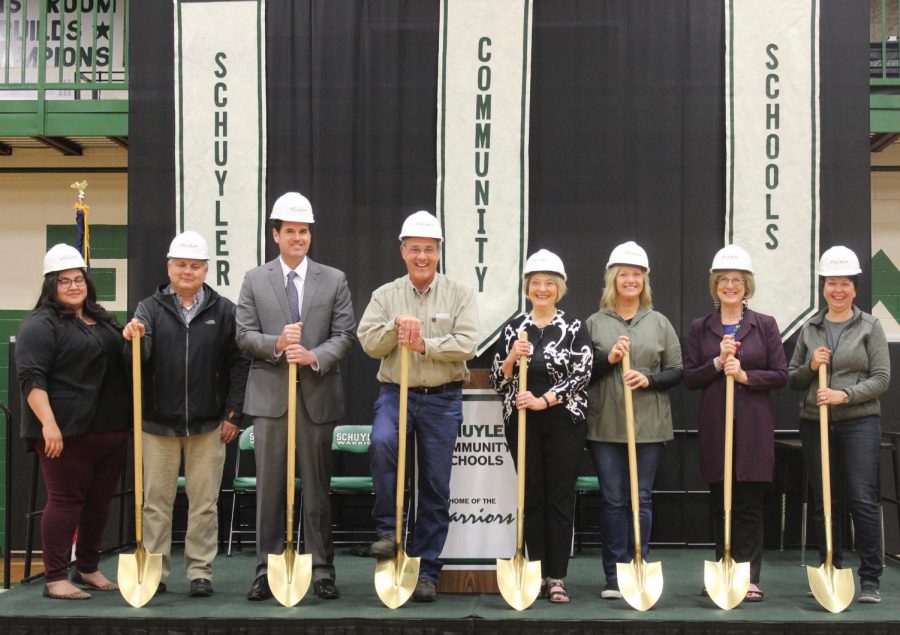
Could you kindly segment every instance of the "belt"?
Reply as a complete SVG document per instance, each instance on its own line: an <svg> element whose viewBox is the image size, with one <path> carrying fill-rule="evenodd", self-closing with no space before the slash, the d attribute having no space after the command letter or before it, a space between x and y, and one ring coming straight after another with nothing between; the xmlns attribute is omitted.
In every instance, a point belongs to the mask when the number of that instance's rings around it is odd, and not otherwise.
<svg viewBox="0 0 900 635"><path fill-rule="evenodd" d="M429 394L437 394L457 391L462 388L463 382L461 381L455 381L432 387L408 387L409 392L428 395ZM399 388L399 384L387 384L389 385Z"/></svg>

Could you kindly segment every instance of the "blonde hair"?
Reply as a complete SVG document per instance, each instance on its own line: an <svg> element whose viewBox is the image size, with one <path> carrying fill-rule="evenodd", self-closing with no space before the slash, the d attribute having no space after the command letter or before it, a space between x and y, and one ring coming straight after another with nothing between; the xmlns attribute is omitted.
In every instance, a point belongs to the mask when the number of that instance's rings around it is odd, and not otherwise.
<svg viewBox="0 0 900 635"><path fill-rule="evenodd" d="M633 265L612 265L606 269L604 280L604 287L600 301L600 308L615 310L617 299L616 278L623 267ZM640 267L636 267L641 271L643 283L643 287L640 296L640 306L648 309L652 309L652 291L649 278L649 272Z"/></svg>
<svg viewBox="0 0 900 635"><path fill-rule="evenodd" d="M715 301L719 299L717 293L717 281L721 274L727 271L739 271L745 280L745 293L743 299L748 300L755 294L755 282L754 275L750 272L738 270L715 270L709 274L709 288L711 297Z"/></svg>
<svg viewBox="0 0 900 635"><path fill-rule="evenodd" d="M531 277L536 274L543 274L549 276L552 280L557 288L558 295L556 300L556 304L560 302L567 292L567 285L562 276L555 272L542 272L536 271L525 274L524 279L526 290L526 297L527 295L527 290Z"/></svg>

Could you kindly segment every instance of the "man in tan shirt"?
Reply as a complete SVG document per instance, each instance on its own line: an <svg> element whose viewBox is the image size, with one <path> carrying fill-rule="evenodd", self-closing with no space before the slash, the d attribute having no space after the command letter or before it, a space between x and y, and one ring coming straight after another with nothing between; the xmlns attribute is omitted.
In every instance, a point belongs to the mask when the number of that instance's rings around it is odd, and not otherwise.
<svg viewBox="0 0 900 635"><path fill-rule="evenodd" d="M476 300L472 289L437 273L443 236L439 222L429 212L419 211L407 218L401 231L401 255L406 263L408 274L375 290L358 327L358 337L366 353L382 361L377 376L382 385L375 406L370 455L376 497L373 514L379 539L370 549L377 558L389 558L395 554L395 510L401 344L406 343L410 350L408 413L408 432L416 432L418 471L416 521L411 555L421 557L420 576L412 599L422 602L434 601L441 565L439 558L448 533L451 463L459 425L462 421L462 384L469 376L465 361L475 356L479 327Z"/></svg>

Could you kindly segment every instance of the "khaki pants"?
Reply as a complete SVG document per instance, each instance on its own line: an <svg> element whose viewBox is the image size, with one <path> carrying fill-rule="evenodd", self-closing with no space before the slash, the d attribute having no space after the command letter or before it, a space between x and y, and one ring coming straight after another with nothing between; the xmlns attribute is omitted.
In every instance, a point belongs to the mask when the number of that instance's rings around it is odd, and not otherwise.
<svg viewBox="0 0 900 635"><path fill-rule="evenodd" d="M198 578L212 579L212 563L218 551L218 500L225 458L225 445L220 438L220 427L207 433L185 438L142 433L144 494L143 509L143 543L148 552L163 554L162 582L167 579L171 570L172 515L182 452L184 456L186 492L189 504L184 556L188 581Z"/></svg>

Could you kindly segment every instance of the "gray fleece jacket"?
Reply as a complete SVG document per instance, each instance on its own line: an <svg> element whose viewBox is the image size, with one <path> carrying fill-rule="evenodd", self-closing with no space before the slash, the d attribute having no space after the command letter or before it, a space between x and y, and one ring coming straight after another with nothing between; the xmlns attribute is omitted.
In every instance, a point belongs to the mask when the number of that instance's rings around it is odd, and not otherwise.
<svg viewBox="0 0 900 635"><path fill-rule="evenodd" d="M832 352L831 363L828 368L829 387L836 390L843 390L849 397L849 403L831 406L829 416L832 421L840 421L880 415L880 403L878 397L888 389L890 381L890 365L888 344L882 327L877 319L854 306L851 321L841 334ZM819 411L816 402L816 393L818 388L817 373L809 367L813 351L822 346L828 346L824 322L827 307L808 320L802 328L789 367L789 383L792 389L806 391L801 407L800 418L818 421Z"/></svg>

